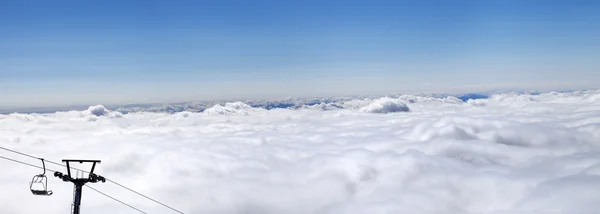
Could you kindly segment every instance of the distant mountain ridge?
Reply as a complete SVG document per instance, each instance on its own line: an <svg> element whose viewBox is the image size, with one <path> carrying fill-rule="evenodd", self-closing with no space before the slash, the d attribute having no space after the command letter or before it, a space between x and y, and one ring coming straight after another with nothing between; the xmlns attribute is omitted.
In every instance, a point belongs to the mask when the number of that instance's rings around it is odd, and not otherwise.
<svg viewBox="0 0 600 214"><path fill-rule="evenodd" d="M464 95L456 97L464 102L467 102L469 100L484 99L488 99L489 97L488 95L478 94L466 94Z"/></svg>

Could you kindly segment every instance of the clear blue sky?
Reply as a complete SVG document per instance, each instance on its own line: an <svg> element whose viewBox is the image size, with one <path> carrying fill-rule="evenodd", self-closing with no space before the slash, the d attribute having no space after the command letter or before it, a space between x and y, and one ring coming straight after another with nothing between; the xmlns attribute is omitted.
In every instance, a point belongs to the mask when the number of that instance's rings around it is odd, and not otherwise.
<svg viewBox="0 0 600 214"><path fill-rule="evenodd" d="M377 1L297 0L248 1L240 0L152 1L104 0L100 1L26 0L0 0L0 107L15 107L81 104L103 104L165 102L222 98L249 98L377 93L428 90L478 90L507 87L551 88L556 87L600 87L600 3L596 1L513 0L447 1Z"/></svg>

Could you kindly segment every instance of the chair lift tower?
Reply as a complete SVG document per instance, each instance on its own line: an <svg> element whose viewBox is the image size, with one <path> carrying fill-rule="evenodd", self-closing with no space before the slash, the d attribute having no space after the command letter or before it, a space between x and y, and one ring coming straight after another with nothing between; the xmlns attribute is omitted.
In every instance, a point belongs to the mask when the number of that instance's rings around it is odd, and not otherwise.
<svg viewBox="0 0 600 214"><path fill-rule="evenodd" d="M72 214L80 214L80 209L82 193L82 187L87 183L96 183L100 181L104 183L106 180L104 177L94 174L94 171L96 164L102 162L99 160L76 160L66 159L61 161L66 163L67 170L67 174L65 176L63 173L57 172L54 173L54 176L59 178L66 182L72 182L74 185L74 200L72 206ZM70 163L74 162L83 163L92 163L91 169L87 177L83 177L83 172L81 177L72 177Z"/></svg>

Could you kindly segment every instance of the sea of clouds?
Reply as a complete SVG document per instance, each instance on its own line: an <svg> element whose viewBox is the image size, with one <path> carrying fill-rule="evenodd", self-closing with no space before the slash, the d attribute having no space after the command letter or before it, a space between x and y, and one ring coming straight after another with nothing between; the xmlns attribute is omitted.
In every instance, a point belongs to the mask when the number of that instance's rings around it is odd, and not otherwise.
<svg viewBox="0 0 600 214"><path fill-rule="evenodd" d="M97 173L148 195L189 214L217 213L288 214L443 213L455 214L560 213L578 214L597 213L600 202L600 91L559 92L528 94L507 93L493 95L488 98L464 101L454 97L435 97L408 95L315 103L294 108L258 108L243 102L232 102L208 107L201 112L160 113L139 111L125 112L112 111L100 106L93 106L84 111L59 112L48 114L0 114L0 146L57 161L66 158L100 159L102 163L95 168ZM49 197L33 196L29 191L28 181L41 170L0 159L0 213L22 214L41 213L48 214L69 213L72 197L72 185L49 175L49 187L55 194ZM98 183L90 185L149 213L175 213L110 183ZM136 212L84 187L82 213L93 214ZM38 161L0 150L0 155L39 165ZM52 169L65 172L64 168L48 165Z"/></svg>

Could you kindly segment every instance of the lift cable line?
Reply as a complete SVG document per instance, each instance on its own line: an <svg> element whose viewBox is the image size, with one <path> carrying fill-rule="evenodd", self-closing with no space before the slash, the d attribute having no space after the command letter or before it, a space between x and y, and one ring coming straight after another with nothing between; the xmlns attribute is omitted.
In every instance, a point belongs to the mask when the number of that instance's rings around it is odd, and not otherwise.
<svg viewBox="0 0 600 214"><path fill-rule="evenodd" d="M43 169L43 167L38 166L28 163L13 159L2 156L0 156L0 158L14 162L18 163L32 167L40 169ZM46 171L55 172L56 172L58 171L47 169L46 170Z"/></svg>
<svg viewBox="0 0 600 214"><path fill-rule="evenodd" d="M152 201L161 205L175 212L182 214L184 214L184 213L165 204L155 200L138 192L131 189L116 182L109 179L106 179L107 181L123 188L140 196Z"/></svg>
<svg viewBox="0 0 600 214"><path fill-rule="evenodd" d="M175 212L182 214L184 214L184 213L178 210L159 201L143 194L139 192L125 186L115 181L108 178L104 178L109 182L112 183L120 187L138 195L149 200L169 209ZM1 149L18 154L32 158L37 159L41 159L37 157L10 149L3 147L0 146L0 150ZM47 160L45 161L47 162L58 166L65 167L66 167L66 165L59 163ZM72 167L70 168L72 169L80 171L87 173L91 173L88 171Z"/></svg>
<svg viewBox="0 0 600 214"><path fill-rule="evenodd" d="M94 188L90 187L89 185L85 185L85 186L102 195L120 203L142 213L147 214L146 212L142 211L139 209L120 200L113 197ZM17 163L25 165L36 168L41 169L55 173L59 172L55 170L49 169L44 168L46 167L42 167L25 162L6 157L0 155L0 158L3 159ZM5 149L6 150L5 148L0 147L1 149ZM30 155L25 155L28 156Z"/></svg>
<svg viewBox="0 0 600 214"><path fill-rule="evenodd" d="M31 155L29 155L24 153L9 149L5 148L0 146L0 150L1 149L11 152L25 156L36 159L42 159ZM54 162L51 161L46 161L52 163Z"/></svg>
<svg viewBox="0 0 600 214"><path fill-rule="evenodd" d="M137 208L122 201L111 196L96 189L88 185L85 185L85 186L94 191L109 198L133 209L141 213L147 214L147 213Z"/></svg>

